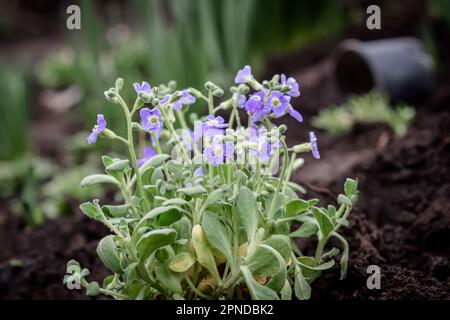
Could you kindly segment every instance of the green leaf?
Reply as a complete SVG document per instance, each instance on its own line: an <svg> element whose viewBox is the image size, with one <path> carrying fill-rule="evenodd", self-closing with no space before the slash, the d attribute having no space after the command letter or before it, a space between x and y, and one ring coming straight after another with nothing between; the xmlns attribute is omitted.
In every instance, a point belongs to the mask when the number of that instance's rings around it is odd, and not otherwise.
<svg viewBox="0 0 450 320"><path fill-rule="evenodd" d="M172 223L180 219L184 210L178 207L174 206L161 206L155 208L151 210L142 217L138 224L136 228L137 229L143 225L147 220L151 220L159 217L158 221L162 224L167 225Z"/></svg>
<svg viewBox="0 0 450 320"><path fill-rule="evenodd" d="M170 159L170 155L166 154L157 154L149 160L147 161L142 165L140 169L141 173L142 174L151 167L156 168L160 166L166 161L169 159Z"/></svg>
<svg viewBox="0 0 450 320"><path fill-rule="evenodd" d="M202 226L197 224L193 226L192 233L192 242L195 249L196 254L197 258L197 261L209 271L218 284L222 282L219 274L217 268L215 261L214 256L211 250L208 246Z"/></svg>
<svg viewBox="0 0 450 320"><path fill-rule="evenodd" d="M181 164L177 163L173 160L171 160L167 162L167 164L168 170L172 173L176 180L182 180L184 179L183 170L182 170L183 168Z"/></svg>
<svg viewBox="0 0 450 320"><path fill-rule="evenodd" d="M116 218L125 217L128 215L128 210L131 206L127 204L122 204L124 205L106 205L102 207L106 212L109 216Z"/></svg>
<svg viewBox="0 0 450 320"><path fill-rule="evenodd" d="M270 237L263 241L263 244L265 244L273 248L278 251L285 261L285 262L289 261L292 252L289 237L284 235L274 235Z"/></svg>
<svg viewBox="0 0 450 320"><path fill-rule="evenodd" d="M286 279L285 283L283 287L280 292L281 298L281 300L292 300L292 289L290 284L288 280Z"/></svg>
<svg viewBox="0 0 450 320"><path fill-rule="evenodd" d="M112 164L113 160L111 157L104 155L101 157L102 161L102 162L105 168L109 165Z"/></svg>
<svg viewBox="0 0 450 320"><path fill-rule="evenodd" d="M237 196L236 203L236 211L240 221L244 228L246 232L247 236L247 241L250 243L255 237L258 219L257 210L257 205L256 200L251 190L244 186L243 186L239 192Z"/></svg>
<svg viewBox="0 0 450 320"><path fill-rule="evenodd" d="M278 262L279 266L279 271L274 275L273 276L267 284L267 288L268 287L276 291L276 292L280 291L283 287L285 283L287 275L287 270L286 263L283 258L278 251L268 245L262 244L259 246L263 247L271 252L275 257Z"/></svg>
<svg viewBox="0 0 450 320"><path fill-rule="evenodd" d="M306 192L306 190L300 185L290 181L290 182L287 183L287 187L288 185L292 190L296 192L305 194Z"/></svg>
<svg viewBox="0 0 450 320"><path fill-rule="evenodd" d="M162 168L161 167L157 167L153 172L151 176L150 181L152 184L156 184L159 181L163 181L164 179L164 173Z"/></svg>
<svg viewBox="0 0 450 320"><path fill-rule="evenodd" d="M169 245L174 242L177 236L177 232L173 229L167 228L162 228L164 229L159 229L147 232L141 236L139 240L136 245L137 250L139 254L140 260L143 262L152 254L158 249L165 246Z"/></svg>
<svg viewBox="0 0 450 320"><path fill-rule="evenodd" d="M344 191L346 196L350 198L357 194L358 182L357 180L353 179L347 178L344 184Z"/></svg>
<svg viewBox="0 0 450 320"><path fill-rule="evenodd" d="M106 171L120 172L127 168L129 164L129 160L125 160L113 159L112 163L105 167Z"/></svg>
<svg viewBox="0 0 450 320"><path fill-rule="evenodd" d="M344 204L350 206L352 206L353 205L351 200L346 196L342 194L339 194L337 200L339 204Z"/></svg>
<svg viewBox="0 0 450 320"><path fill-rule="evenodd" d="M98 296L100 292L100 288L98 282L97 282L94 281L89 283L86 289L86 295L89 296Z"/></svg>
<svg viewBox="0 0 450 320"><path fill-rule="evenodd" d="M112 271L119 274L124 273L120 265L120 261L117 254L117 250L115 242L113 235L109 235L100 240L97 247L97 253L104 264Z"/></svg>
<svg viewBox="0 0 450 320"><path fill-rule="evenodd" d="M334 227L332 222L329 216L320 209L316 207L313 207L312 210L314 216L318 224L318 225L323 237L327 238L330 233L331 232L332 232Z"/></svg>
<svg viewBox="0 0 450 320"><path fill-rule="evenodd" d="M92 202L87 202L83 203L79 206L81 210L84 214L90 218L98 220L102 218L103 217L103 213L99 205L98 206L98 201L97 199Z"/></svg>
<svg viewBox="0 0 450 320"><path fill-rule="evenodd" d="M340 260L341 276L340 278L341 280L345 278L347 273L348 260L349 256L349 246L347 241L340 235L336 233L333 233L334 236L342 243L343 247L343 252Z"/></svg>
<svg viewBox="0 0 450 320"><path fill-rule="evenodd" d="M191 207L192 205L191 203L181 198L172 198L174 199L169 199L164 201L162 204L164 206L174 205L179 206L186 206Z"/></svg>
<svg viewBox="0 0 450 320"><path fill-rule="evenodd" d="M119 185L119 182L114 178L108 175L104 174L95 174L85 177L81 182L81 188L86 187L101 183L107 183L112 184Z"/></svg>
<svg viewBox="0 0 450 320"><path fill-rule="evenodd" d="M155 275L158 280L158 283L170 290L171 292L175 293L182 294L183 290L180 283L180 278L179 274L169 269L169 268L166 264L158 263L156 267L155 268Z"/></svg>
<svg viewBox="0 0 450 320"><path fill-rule="evenodd" d="M196 260L196 258L188 252L180 252L170 261L169 268L175 272L185 272L195 264Z"/></svg>
<svg viewBox="0 0 450 320"><path fill-rule="evenodd" d="M309 208L309 206L308 202L305 201L300 199L290 200L286 205L286 212L285 216L288 217L296 216L297 215L302 212L303 212Z"/></svg>
<svg viewBox="0 0 450 320"><path fill-rule="evenodd" d="M203 214L202 225L208 241L211 245L222 253L226 258L230 265L234 265L235 260L227 230L225 226L216 214L212 212L208 211Z"/></svg>
<svg viewBox="0 0 450 320"><path fill-rule="evenodd" d="M241 272L243 275L248 289L253 300L279 300L279 298L275 291L266 286L262 285L256 281L247 266L241 266Z"/></svg>
<svg viewBox="0 0 450 320"><path fill-rule="evenodd" d="M321 264L317 264L317 260L312 257L304 256L303 256L298 259L300 265L305 268L311 270L318 271L322 271L327 270L331 268L335 265L335 261L334 260L330 260L327 262Z"/></svg>
<svg viewBox="0 0 450 320"><path fill-rule="evenodd" d="M296 265L295 272L295 280L294 289L297 299L302 300L309 300L311 296L311 288L309 284L303 275L301 269L297 266Z"/></svg>
<svg viewBox="0 0 450 320"><path fill-rule="evenodd" d="M317 234L318 230L318 228L316 224L309 222L305 222L296 230L289 235L291 237L308 238L313 235Z"/></svg>
<svg viewBox="0 0 450 320"><path fill-rule="evenodd" d="M198 186L188 187L183 188L176 190L179 192L191 197L194 197L202 194L207 192L207 191L203 186L199 185Z"/></svg>
<svg viewBox="0 0 450 320"><path fill-rule="evenodd" d="M224 192L225 192L231 188L227 185L225 186L220 186L222 187L218 189L209 194L202 205L203 209L205 209L212 204L216 203L220 200L224 198Z"/></svg>

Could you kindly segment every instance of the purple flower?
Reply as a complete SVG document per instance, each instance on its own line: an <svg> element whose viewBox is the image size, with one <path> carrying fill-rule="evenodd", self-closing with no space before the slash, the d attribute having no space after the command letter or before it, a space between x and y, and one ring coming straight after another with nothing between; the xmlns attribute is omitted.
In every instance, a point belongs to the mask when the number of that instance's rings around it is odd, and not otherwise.
<svg viewBox="0 0 450 320"><path fill-rule="evenodd" d="M155 133L158 138L162 131L163 127L163 123L161 119L160 111L156 108L155 108L151 110L147 108L142 108L140 112L142 127L145 131L151 131L155 132Z"/></svg>
<svg viewBox="0 0 450 320"><path fill-rule="evenodd" d="M261 90L251 95L245 104L245 110L248 112L252 113L256 113L262 111L265 93Z"/></svg>
<svg viewBox="0 0 450 320"><path fill-rule="evenodd" d="M145 147L144 150L143 158L139 159L138 160L137 162L139 167L140 167L146 162L152 158L157 154L151 147Z"/></svg>
<svg viewBox="0 0 450 320"><path fill-rule="evenodd" d="M160 100L159 104L162 106L167 103L167 102L170 98L170 96L168 93L167 96L166 94L162 100Z"/></svg>
<svg viewBox="0 0 450 320"><path fill-rule="evenodd" d="M286 86L284 85L288 85L291 87L290 91L287 92L288 95L292 97L296 97L300 96L299 86L297 82L293 77L289 77L287 80L285 74L281 74L281 85Z"/></svg>
<svg viewBox="0 0 450 320"><path fill-rule="evenodd" d="M92 130L92 132L87 138L88 144L91 144L96 142L98 135L106 129L106 121L104 118L103 114L98 114L97 117L97 123Z"/></svg>
<svg viewBox="0 0 450 320"><path fill-rule="evenodd" d="M257 144L257 150L250 150L249 153L250 157L253 158L258 157L261 161L266 162L270 161L271 155L271 151L278 149L280 145L279 141L271 144L269 140L266 135L268 130L264 127L259 128L255 126L250 126L247 130L247 134L250 136L246 140Z"/></svg>
<svg viewBox="0 0 450 320"><path fill-rule="evenodd" d="M314 132L309 132L310 141L312 150L313 157L316 159L320 159L320 156L317 143L317 138Z"/></svg>
<svg viewBox="0 0 450 320"><path fill-rule="evenodd" d="M228 127L228 125L221 116L215 117L213 115L209 115L208 114L207 119L203 124L203 131L206 131L212 129L223 129L227 127Z"/></svg>
<svg viewBox="0 0 450 320"><path fill-rule="evenodd" d="M244 108L246 101L246 96L237 92L234 92L232 98L235 99L237 98L237 107L240 108Z"/></svg>
<svg viewBox="0 0 450 320"><path fill-rule="evenodd" d="M144 81L140 84L136 82L133 85L134 88L137 94L138 94L141 92L151 95L152 93L151 86L145 81Z"/></svg>
<svg viewBox="0 0 450 320"><path fill-rule="evenodd" d="M234 147L232 143L228 142L224 143L214 140L213 143L204 150L204 155L209 163L213 165L213 166L217 166L223 163L228 159L232 158L234 154Z"/></svg>
<svg viewBox="0 0 450 320"><path fill-rule="evenodd" d="M289 115L296 119L298 122L302 122L303 120L303 119L302 115L291 106L290 107L289 105L288 110Z"/></svg>
<svg viewBox="0 0 450 320"><path fill-rule="evenodd" d="M237 74L236 75L234 80L236 84L244 83L249 82L252 80L253 80L253 76L251 72L251 67L248 65L246 65L243 69L239 70Z"/></svg>
<svg viewBox="0 0 450 320"><path fill-rule="evenodd" d="M203 170L201 166L198 167L198 168L194 170L193 175L195 177L203 176L204 174Z"/></svg>
<svg viewBox="0 0 450 320"><path fill-rule="evenodd" d="M183 130L182 133L181 143L185 148L187 151L191 151L194 143L195 143L194 138L194 133L192 130L188 129L187 130Z"/></svg>
<svg viewBox="0 0 450 320"><path fill-rule="evenodd" d="M174 110L179 110L181 109L183 105L188 105L192 104L196 102L196 98L187 91L189 90L183 90L180 98L174 102L172 106Z"/></svg>
<svg viewBox="0 0 450 320"><path fill-rule="evenodd" d="M275 116L279 117L283 116L286 112L287 108L289 107L290 97L284 96L281 92L277 91L273 91L267 99L264 105L266 108L270 108Z"/></svg>

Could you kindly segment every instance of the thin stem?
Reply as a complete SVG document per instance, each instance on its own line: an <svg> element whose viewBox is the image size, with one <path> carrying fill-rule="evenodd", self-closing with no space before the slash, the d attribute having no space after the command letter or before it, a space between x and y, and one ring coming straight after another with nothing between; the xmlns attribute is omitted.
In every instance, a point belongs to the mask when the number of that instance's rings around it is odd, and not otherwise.
<svg viewBox="0 0 450 320"><path fill-rule="evenodd" d="M194 293L201 297L208 300L211 300L211 297L205 294L198 290L192 282L188 275L186 273L185 275L185 279L192 291L196 292Z"/></svg>
<svg viewBox="0 0 450 320"><path fill-rule="evenodd" d="M181 127L185 130L188 130L189 128L186 122L184 115L181 111L182 110L174 110L177 118L180 123Z"/></svg>
<svg viewBox="0 0 450 320"><path fill-rule="evenodd" d="M145 195L143 187L142 179L138 165L137 160L136 153L134 148L134 144L132 132L132 128L131 115L129 110L126 104L122 98L118 95L119 102L125 114L127 123L127 137L128 147L129 151L136 177L137 181L137 192L138 196L144 196L145 202L149 206L148 200ZM136 108L137 100L136 101L132 111Z"/></svg>
<svg viewBox="0 0 450 320"><path fill-rule="evenodd" d="M293 164L295 161L296 157L296 153L295 152L291 154L291 158L289 163L288 168L285 179L285 183L283 187L283 192L287 191L286 190L287 184L290 180L292 173L293 168Z"/></svg>
<svg viewBox="0 0 450 320"><path fill-rule="evenodd" d="M130 299L129 297L125 295L108 289L100 288L99 289L100 293L107 295L109 295L117 299L127 300L131 300Z"/></svg>
<svg viewBox="0 0 450 320"><path fill-rule="evenodd" d="M212 91L210 90L208 94L208 105L209 113L210 115L214 115L214 104Z"/></svg>
<svg viewBox="0 0 450 320"><path fill-rule="evenodd" d="M150 132L150 133L152 136L155 143L155 147L158 154L162 154L162 150L158 139L155 132L153 131ZM166 176L168 182L170 179L170 174L165 163L163 165L163 170Z"/></svg>
<svg viewBox="0 0 450 320"><path fill-rule="evenodd" d="M280 174L278 182L273 196L269 210L269 215L268 213L269 218L273 218L276 200L276 198L277 198L282 185L287 167L288 155L287 146L284 140L285 139L280 139L281 145L282 143L283 153L283 161L282 170Z"/></svg>

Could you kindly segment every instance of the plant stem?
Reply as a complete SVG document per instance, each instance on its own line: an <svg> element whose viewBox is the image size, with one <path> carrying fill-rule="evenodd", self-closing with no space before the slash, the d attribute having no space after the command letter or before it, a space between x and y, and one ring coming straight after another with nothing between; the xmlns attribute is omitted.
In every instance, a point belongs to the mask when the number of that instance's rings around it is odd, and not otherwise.
<svg viewBox="0 0 450 320"><path fill-rule="evenodd" d="M287 168L288 156L287 146L284 140L281 137L280 141L282 145L283 151L283 161L282 170L280 174L279 179L269 208L268 217L272 218L274 214L274 207L276 202L276 198L277 198L283 182L285 174Z"/></svg>
<svg viewBox="0 0 450 320"><path fill-rule="evenodd" d="M210 115L214 115L214 104L212 91L210 90L208 94L208 105L209 113Z"/></svg>
<svg viewBox="0 0 450 320"><path fill-rule="evenodd" d="M137 192L138 196L143 196L146 203L149 208L149 203L147 198L145 195L143 187L142 179L138 165L137 160L136 153L134 147L133 137L132 132L132 121L130 112L127 105L122 98L118 96L119 103L121 106L125 114L127 123L127 137L128 147L133 166L134 171L136 176L137 184ZM133 109L133 113L136 108L137 100Z"/></svg>

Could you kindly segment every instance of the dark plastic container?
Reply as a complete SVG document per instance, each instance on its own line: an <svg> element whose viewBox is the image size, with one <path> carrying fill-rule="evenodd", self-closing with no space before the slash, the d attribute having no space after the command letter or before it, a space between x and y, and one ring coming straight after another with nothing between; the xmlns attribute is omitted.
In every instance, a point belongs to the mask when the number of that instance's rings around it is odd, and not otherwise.
<svg viewBox="0 0 450 320"><path fill-rule="evenodd" d="M417 102L430 96L433 90L435 82L435 76L432 58L426 52L422 44L418 39L410 37L388 39L363 42L353 39L342 42L338 47L336 53L336 64L335 73L339 88L345 93L361 94L376 88L389 97L393 101Z"/></svg>

